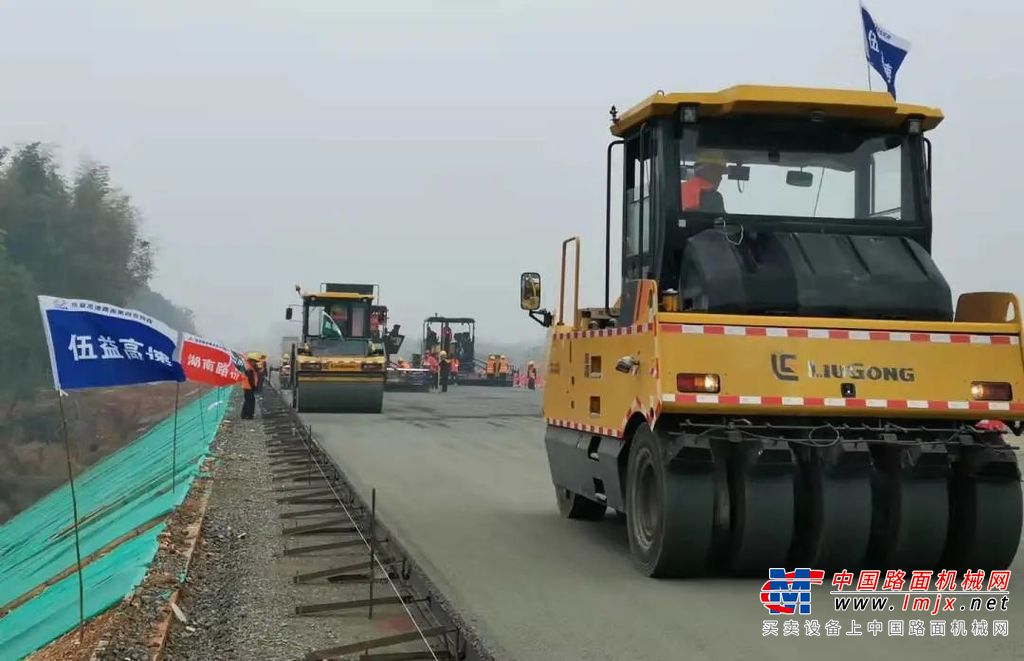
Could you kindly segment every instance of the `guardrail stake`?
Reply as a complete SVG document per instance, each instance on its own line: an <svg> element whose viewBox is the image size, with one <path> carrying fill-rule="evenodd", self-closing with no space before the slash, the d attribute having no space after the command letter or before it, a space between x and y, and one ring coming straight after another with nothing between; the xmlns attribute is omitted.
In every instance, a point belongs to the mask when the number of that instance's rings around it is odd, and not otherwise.
<svg viewBox="0 0 1024 661"><path fill-rule="evenodd" d="M371 492L371 515L369 529L370 562L369 573L370 578L369 585L369 594L368 619L373 619L373 614L374 600L373 596L375 579L375 551L376 543L375 522L376 490L374 487Z"/></svg>

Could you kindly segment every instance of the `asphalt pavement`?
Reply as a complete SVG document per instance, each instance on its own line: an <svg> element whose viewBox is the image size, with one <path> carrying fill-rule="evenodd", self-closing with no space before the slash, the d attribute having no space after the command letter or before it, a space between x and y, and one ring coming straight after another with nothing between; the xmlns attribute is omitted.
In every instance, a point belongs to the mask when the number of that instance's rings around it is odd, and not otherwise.
<svg viewBox="0 0 1024 661"><path fill-rule="evenodd" d="M640 575L631 565L624 524L611 514L600 522L566 521L559 516L544 449L539 393L515 389L456 387L445 393L387 393L382 414L304 414L306 421L364 496L376 487L379 514L499 659L573 661L711 659L900 659L1024 659L1024 609L1020 604L1022 556L1017 555L1006 612L901 613L898 603L893 613L837 613L825 586L814 592L811 615L794 618L771 616L759 601L762 579L653 580ZM994 620L1009 621L1009 637L993 637ZM931 635L930 620L947 620L946 636ZM910 620L924 620L924 636L909 636ZM778 636L763 635L764 620L777 620ZM889 634L890 619L904 621L903 636ZM818 620L819 636L807 636L807 620ZM966 636L953 636L956 619L965 620ZM785 635L787 619L797 621L797 635ZM883 631L872 636L867 625L872 621L882 622ZM861 636L848 636L852 619L860 626ZM839 634L827 626L833 619L841 628ZM975 620L985 620L985 637Z"/></svg>

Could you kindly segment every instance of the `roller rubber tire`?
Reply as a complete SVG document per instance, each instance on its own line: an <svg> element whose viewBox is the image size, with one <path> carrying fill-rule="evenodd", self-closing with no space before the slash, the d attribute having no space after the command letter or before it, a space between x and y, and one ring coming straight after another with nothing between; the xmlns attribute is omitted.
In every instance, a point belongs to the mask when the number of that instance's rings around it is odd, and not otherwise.
<svg viewBox="0 0 1024 661"><path fill-rule="evenodd" d="M729 472L730 508L730 568L733 574L738 576L765 575L770 567L784 567L792 544L794 525L794 472L771 472L766 474L758 469L749 470L744 467L742 457L737 454ZM751 452L752 448L736 447L736 452Z"/></svg>
<svg viewBox="0 0 1024 661"><path fill-rule="evenodd" d="M947 481L935 478L919 479L900 472L876 473L873 491L874 508L872 538L869 547L868 564L879 569L922 569L938 566L945 547L949 520L949 503Z"/></svg>
<svg viewBox="0 0 1024 661"><path fill-rule="evenodd" d="M796 566L814 567L828 571L852 570L863 566L871 534L872 500L870 468L865 467L862 473L840 476L830 475L821 462L818 450L814 448L804 462L800 461L796 490L796 527L792 553L792 563Z"/></svg>
<svg viewBox="0 0 1024 661"><path fill-rule="evenodd" d="M626 527L632 556L638 568L650 577L674 577L698 575L706 570L711 547L714 492L712 473L708 470L686 471L666 465L661 439L645 424L635 432L630 451L626 492Z"/></svg>
<svg viewBox="0 0 1024 661"><path fill-rule="evenodd" d="M1017 551L1021 536L1022 522L1022 492L1020 481L1001 479L978 478L978 479L953 480L950 486L950 533L943 566L954 569L969 569L1000 570L1009 568Z"/></svg>

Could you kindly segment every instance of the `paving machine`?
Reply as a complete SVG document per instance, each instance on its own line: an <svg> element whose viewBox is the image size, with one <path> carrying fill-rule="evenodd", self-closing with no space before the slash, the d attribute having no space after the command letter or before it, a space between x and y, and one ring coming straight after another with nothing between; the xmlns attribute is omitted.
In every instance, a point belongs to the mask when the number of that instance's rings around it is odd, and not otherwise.
<svg viewBox="0 0 1024 661"><path fill-rule="evenodd" d="M429 369L415 367L403 360L389 360L387 368L385 389L389 391L402 391L425 392L429 391L432 383L432 377Z"/></svg>
<svg viewBox="0 0 1024 661"><path fill-rule="evenodd" d="M506 357L503 364L505 368L501 371L497 367L502 357L494 353L485 360L477 359L475 351L475 319L468 317L448 317L436 315L424 319L422 335L422 349L421 360L428 355L438 355L442 351L458 360L458 370L452 374L453 381L461 385L483 385L509 387L514 383L510 368ZM487 367L490 360L494 361L495 369L491 372Z"/></svg>
<svg viewBox="0 0 1024 661"><path fill-rule="evenodd" d="M649 576L690 576L708 572L763 575L771 567L935 569L1006 569L1014 558L1022 532L1022 497L1018 462L998 427L978 423L1000 419L1019 436L1024 418L1021 305L1013 293L965 293L953 305L950 288L932 258L931 144L925 135L944 118L938 109L897 103L886 93L741 85L715 93L655 94L619 116L613 107L608 156L604 303L588 309L579 307L579 238L564 241L557 310L541 310L540 275L522 274L521 307L551 331L543 403L549 464L560 512L567 518L600 519L609 507L624 513L631 556ZM622 162L621 297L609 301L613 162ZM566 273L577 276L566 294Z"/></svg>
<svg viewBox="0 0 1024 661"><path fill-rule="evenodd" d="M382 409L387 356L399 350L403 339L397 325L389 332L386 327L387 308L376 303L379 291L377 285L322 283L320 292L305 292L296 285L301 300L302 326L300 342L293 345L289 361L293 406L300 411L349 412L379 413ZM293 307L286 309L286 319L292 319Z"/></svg>

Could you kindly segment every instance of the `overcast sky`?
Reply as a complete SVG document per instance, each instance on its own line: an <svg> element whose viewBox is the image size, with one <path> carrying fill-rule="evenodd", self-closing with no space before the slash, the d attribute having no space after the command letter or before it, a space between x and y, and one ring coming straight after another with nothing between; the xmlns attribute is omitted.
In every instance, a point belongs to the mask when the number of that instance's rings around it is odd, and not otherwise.
<svg viewBox="0 0 1024 661"><path fill-rule="evenodd" d="M421 318L434 312L478 317L478 334L492 339L541 340L544 332L517 309L518 272L538 269L545 277L545 304L554 305L560 239L578 233L584 241L583 300L598 303L603 285L604 158L610 105L626 108L657 89L705 91L744 82L864 88L867 82L858 9L855 0L719 1L573 0L302 1L7 0L0 5L0 143L51 142L70 166L85 156L110 165L114 180L132 196L159 251L155 288L196 312L202 332L247 349L280 335L284 306L295 301L293 284L315 288L321 280L377 282L394 319L417 335ZM1008 1L938 2L923 0L875 0L867 4L881 24L914 44L897 80L901 100L940 106L948 119L935 133L935 256L954 290L1023 289L1019 172L1021 99L1024 80L1020 60L1024 5Z"/></svg>

